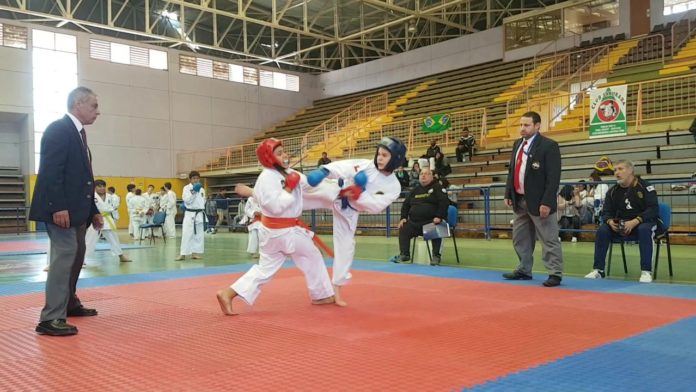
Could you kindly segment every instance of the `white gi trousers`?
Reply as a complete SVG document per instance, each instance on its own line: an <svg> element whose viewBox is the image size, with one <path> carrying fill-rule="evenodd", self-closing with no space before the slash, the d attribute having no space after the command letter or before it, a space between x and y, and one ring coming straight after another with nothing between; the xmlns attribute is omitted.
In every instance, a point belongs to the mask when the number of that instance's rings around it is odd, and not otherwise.
<svg viewBox="0 0 696 392"><path fill-rule="evenodd" d="M247 227L248 231L248 240L247 253L253 254L258 253L259 249L259 233L261 222L254 222Z"/></svg>
<svg viewBox="0 0 696 392"><path fill-rule="evenodd" d="M282 266L287 257L291 258L295 264L304 274L310 298L314 300L320 300L334 295L334 291L326 268L324 264L322 255L312 241L312 233L300 227L295 227L288 229L268 229L262 226L259 230L260 248L260 258L258 264L253 265L246 273L230 286L237 294L249 304L253 305L261 291L261 286L269 282Z"/></svg>
<svg viewBox="0 0 696 392"><path fill-rule="evenodd" d="M141 235L145 235L149 234L147 233L143 230L143 234L139 228L140 226L141 225L146 223L146 218L144 215L140 215L136 213L133 213L130 217L130 224L133 225L133 234L136 240L137 239L142 239Z"/></svg>
<svg viewBox="0 0 696 392"><path fill-rule="evenodd" d="M163 224L165 236L168 238L176 238L175 218L176 214L176 209L166 211L166 215L164 225Z"/></svg>
<svg viewBox="0 0 696 392"><path fill-rule="evenodd" d="M111 253L115 256L119 256L123 254L117 234L117 233L112 230L102 230L101 233L110 245L111 249ZM100 232L96 230L91 226L87 229L85 237L86 251L86 256L90 256L94 253L99 236Z"/></svg>
<svg viewBox="0 0 696 392"><path fill-rule="evenodd" d="M182 223L182 235L180 251L180 255L187 256L191 255L193 253L200 254L204 254L204 222L205 216L204 212L200 212L186 211Z"/></svg>

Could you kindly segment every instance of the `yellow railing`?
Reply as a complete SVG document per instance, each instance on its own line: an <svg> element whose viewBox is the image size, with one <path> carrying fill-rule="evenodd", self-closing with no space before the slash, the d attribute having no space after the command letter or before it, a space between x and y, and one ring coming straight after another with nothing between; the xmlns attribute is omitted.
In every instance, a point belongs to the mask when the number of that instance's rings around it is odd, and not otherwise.
<svg viewBox="0 0 696 392"><path fill-rule="evenodd" d="M421 155L432 140L436 140L441 147L456 145L464 127L468 127L471 133L479 140L485 134L486 124L486 108L474 109L449 113L452 126L449 130L441 133L426 133L422 131L422 120L417 119L398 121L383 125L379 131L370 133L369 137L358 142L353 150L354 155L366 155L374 152L376 144L385 136L396 137L402 140L408 147L408 156L413 158ZM421 151L416 148L423 147Z"/></svg>
<svg viewBox="0 0 696 392"><path fill-rule="evenodd" d="M677 119L692 119L696 113L696 75L686 75L627 84L627 97L626 110L627 124L639 132L647 122L654 122ZM526 110L538 111L545 120L545 127L571 113L578 119L577 126L563 127L563 131L587 132L590 124L589 94L585 92L577 93L560 93L550 97L531 99L526 104ZM551 125L549 129L552 133L555 127Z"/></svg>
<svg viewBox="0 0 696 392"><path fill-rule="evenodd" d="M332 138L336 138L339 132L351 132L350 125L361 120L386 113L389 94L385 93L364 97L328 120L302 135L282 139L285 150L290 154L291 164L300 162L310 147L316 144L328 145ZM221 148L181 153L177 154L177 173L187 173L191 170L210 171L228 171L258 166L258 162L255 151L259 143L251 143Z"/></svg>

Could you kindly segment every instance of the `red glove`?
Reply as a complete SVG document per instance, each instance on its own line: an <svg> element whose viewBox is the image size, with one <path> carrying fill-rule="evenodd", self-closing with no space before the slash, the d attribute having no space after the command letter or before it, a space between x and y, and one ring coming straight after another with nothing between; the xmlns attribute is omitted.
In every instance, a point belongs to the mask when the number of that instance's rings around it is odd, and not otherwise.
<svg viewBox="0 0 696 392"><path fill-rule="evenodd" d="M360 186L355 184L342 189L339 193L339 198L347 197L351 199L352 200L357 200L360 196L364 189ZM346 194L350 194L350 196L348 195Z"/></svg>
<svg viewBox="0 0 696 392"><path fill-rule="evenodd" d="M297 187L300 182L300 176L297 172L293 171L286 176L285 181L285 187L284 189L289 192L291 192Z"/></svg>

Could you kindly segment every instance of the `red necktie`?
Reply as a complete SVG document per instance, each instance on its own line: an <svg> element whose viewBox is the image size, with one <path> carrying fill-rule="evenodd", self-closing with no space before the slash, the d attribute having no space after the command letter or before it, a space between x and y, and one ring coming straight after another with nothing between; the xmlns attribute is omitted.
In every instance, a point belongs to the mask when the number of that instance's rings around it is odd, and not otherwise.
<svg viewBox="0 0 696 392"><path fill-rule="evenodd" d="M527 140L525 140L518 152L515 163L514 182L514 190L519 193L518 191L520 188L520 178L521 167L523 162L523 158L524 148L527 144Z"/></svg>

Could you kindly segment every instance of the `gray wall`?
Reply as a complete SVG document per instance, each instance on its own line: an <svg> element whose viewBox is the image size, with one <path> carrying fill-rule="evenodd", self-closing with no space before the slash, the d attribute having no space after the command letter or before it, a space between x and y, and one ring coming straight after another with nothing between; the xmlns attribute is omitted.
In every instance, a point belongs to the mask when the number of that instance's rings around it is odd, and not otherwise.
<svg viewBox="0 0 696 392"><path fill-rule="evenodd" d="M94 158L94 173L101 176L176 177L176 154L185 151L204 150L242 143L308 105L317 98L316 76L300 74L300 93L180 74L178 63L178 51L168 49L169 71L164 71L91 59L89 55L89 38L117 41L110 38L36 26L41 29L78 36L78 79L80 84L92 88L99 97L101 116L94 124L88 127L90 145ZM32 114L33 110L31 49L0 48L0 112ZM19 137L23 152L33 161L33 119L29 116L24 134ZM33 162L24 162L22 169L26 175L33 171ZM10 24L22 24L15 21L1 21ZM133 42L119 41L127 44L143 46Z"/></svg>

